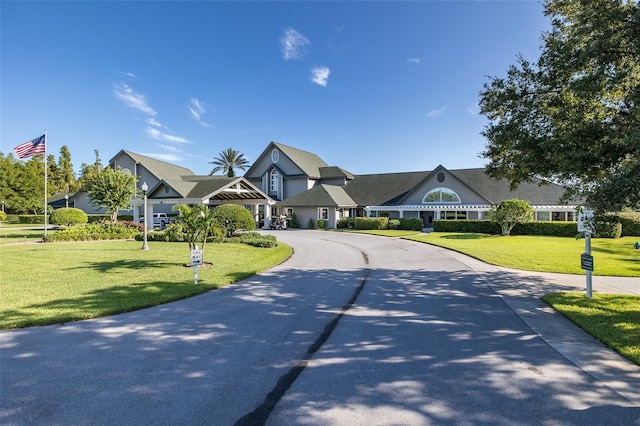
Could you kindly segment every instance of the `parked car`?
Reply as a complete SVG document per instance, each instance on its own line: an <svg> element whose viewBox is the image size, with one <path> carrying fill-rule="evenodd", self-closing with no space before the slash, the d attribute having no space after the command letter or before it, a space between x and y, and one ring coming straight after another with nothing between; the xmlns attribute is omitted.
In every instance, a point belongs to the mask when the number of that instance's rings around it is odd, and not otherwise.
<svg viewBox="0 0 640 426"><path fill-rule="evenodd" d="M170 216L169 218L166 213L154 213L153 216L153 229L158 228L161 230L165 229L167 225L169 225L171 221L171 220ZM144 223L146 218L142 217L141 216L140 223Z"/></svg>

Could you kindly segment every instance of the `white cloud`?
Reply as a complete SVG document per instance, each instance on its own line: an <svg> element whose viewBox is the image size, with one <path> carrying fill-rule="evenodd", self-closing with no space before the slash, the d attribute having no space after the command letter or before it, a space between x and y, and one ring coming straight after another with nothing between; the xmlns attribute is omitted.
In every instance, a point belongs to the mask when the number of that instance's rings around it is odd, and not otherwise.
<svg viewBox="0 0 640 426"><path fill-rule="evenodd" d="M150 116L154 116L158 113L146 103L144 95L138 93L130 87L125 83L124 83L114 85L114 89L113 92L116 97L125 103L129 107L137 109Z"/></svg>
<svg viewBox="0 0 640 426"><path fill-rule="evenodd" d="M189 143L190 141L183 137L168 134L161 131L155 128L147 127L146 132L148 135L155 139L162 140L175 143Z"/></svg>
<svg viewBox="0 0 640 426"><path fill-rule="evenodd" d="M443 115L447 107L445 106L443 106L443 107L429 111L426 115L427 118L433 118L438 117Z"/></svg>
<svg viewBox="0 0 640 426"><path fill-rule="evenodd" d="M146 120L146 123L152 126L159 127L163 127L161 123L160 123L156 120L154 118L150 118Z"/></svg>
<svg viewBox="0 0 640 426"><path fill-rule="evenodd" d="M151 153L144 153L140 155L142 155L158 159L167 162L179 162L183 160L184 159L180 156L173 154Z"/></svg>
<svg viewBox="0 0 640 426"><path fill-rule="evenodd" d="M282 50L284 60L297 60L303 57L310 43L309 39L305 36L293 29L288 28L280 39Z"/></svg>
<svg viewBox="0 0 640 426"><path fill-rule="evenodd" d="M321 67L316 67L312 68L311 73L311 81L321 86L326 87L327 83L330 73L330 68L323 66L319 66Z"/></svg>
<svg viewBox="0 0 640 426"><path fill-rule="evenodd" d="M124 76L128 77L132 79L137 79L137 77L134 73L128 72L120 72L118 73Z"/></svg>
<svg viewBox="0 0 640 426"><path fill-rule="evenodd" d="M190 105L188 108L191 114L195 120L203 126L210 128L214 126L202 120L202 115L206 113L206 110L203 102L202 102L196 98L190 98Z"/></svg>
<svg viewBox="0 0 640 426"><path fill-rule="evenodd" d="M407 61L409 63L419 64L420 62L420 57L415 57L413 58L408 58Z"/></svg>
<svg viewBox="0 0 640 426"><path fill-rule="evenodd" d="M162 149L172 152L176 153L179 152L183 152L182 150L175 146L160 144L157 145Z"/></svg>

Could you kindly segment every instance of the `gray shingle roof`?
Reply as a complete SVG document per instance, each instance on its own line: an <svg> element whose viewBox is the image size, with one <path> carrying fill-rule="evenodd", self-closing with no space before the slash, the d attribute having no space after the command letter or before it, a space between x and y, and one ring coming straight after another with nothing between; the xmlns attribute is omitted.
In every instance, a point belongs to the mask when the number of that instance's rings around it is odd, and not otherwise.
<svg viewBox="0 0 640 426"><path fill-rule="evenodd" d="M320 169L324 167L328 167L327 163L315 154L292 147L276 142L270 142L279 149L281 153L285 155L299 167L302 169L305 174L314 179L320 179L321 176Z"/></svg>
<svg viewBox="0 0 640 426"><path fill-rule="evenodd" d="M309 190L303 192L290 197L283 201L275 204L279 207L305 207L310 206L333 207L357 207L357 203L347 194L343 186L321 184L315 186Z"/></svg>
<svg viewBox="0 0 640 426"><path fill-rule="evenodd" d="M159 179L170 180L181 180L183 176L194 175L193 171L185 167L179 166L155 159L125 150L121 150L145 168L151 173ZM114 160L112 159L110 163Z"/></svg>
<svg viewBox="0 0 640 426"><path fill-rule="evenodd" d="M350 197L361 206L384 205L393 205L427 176L430 172L407 172L405 173L373 174L365 175L358 175L352 180L345 185L345 190Z"/></svg>

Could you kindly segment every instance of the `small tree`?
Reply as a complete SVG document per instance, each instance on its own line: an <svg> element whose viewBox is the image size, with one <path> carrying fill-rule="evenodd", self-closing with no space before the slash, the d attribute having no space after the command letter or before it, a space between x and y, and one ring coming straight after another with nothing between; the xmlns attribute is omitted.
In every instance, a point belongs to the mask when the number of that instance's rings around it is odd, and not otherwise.
<svg viewBox="0 0 640 426"><path fill-rule="evenodd" d="M181 204L173 207L174 210L179 212L179 216L173 220L172 225L166 230L170 234L174 234L174 238L179 234L183 234L189 245L190 250L195 250L198 242L202 241L201 250L205 248L207 237L211 234L220 235L221 233L218 219L214 216L213 211L209 209L203 204L197 204L192 207L185 204Z"/></svg>
<svg viewBox="0 0 640 426"><path fill-rule="evenodd" d="M256 226L254 217L252 215L249 210L240 205L228 204L224 204L214 208L212 211L213 216L217 218L220 226L224 228L226 236L230 236L235 231L241 229L247 231L254 230Z"/></svg>
<svg viewBox="0 0 640 426"><path fill-rule="evenodd" d="M509 235L514 226L518 223L531 222L534 218L534 210L527 201L516 199L503 200L498 206L493 206L487 215L493 221L501 225L501 234L505 236Z"/></svg>
<svg viewBox="0 0 640 426"><path fill-rule="evenodd" d="M129 206L132 198L137 192L135 185L138 178L127 171L122 171L122 169L114 170L109 166L89 178L87 182L87 191L92 205L97 206L106 207L112 223L117 221L118 211Z"/></svg>

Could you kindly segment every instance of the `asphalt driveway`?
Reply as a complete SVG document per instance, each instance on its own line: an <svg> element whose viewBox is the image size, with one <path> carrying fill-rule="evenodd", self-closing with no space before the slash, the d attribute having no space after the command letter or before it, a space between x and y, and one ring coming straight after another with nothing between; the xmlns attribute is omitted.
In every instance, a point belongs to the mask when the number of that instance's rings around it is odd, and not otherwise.
<svg viewBox="0 0 640 426"><path fill-rule="evenodd" d="M522 296L511 292L512 279L496 268L475 268L446 250L402 240L331 232L289 230L274 233L295 248L293 257L281 265L232 286L186 300L122 315L61 325L0 332L0 424L63 424L68 425L147 424L398 425L461 424L609 424L640 425L640 406L624 392L565 358L515 307ZM573 342L588 348L595 342L577 331ZM640 368L631 366L628 375L640 382Z"/></svg>

